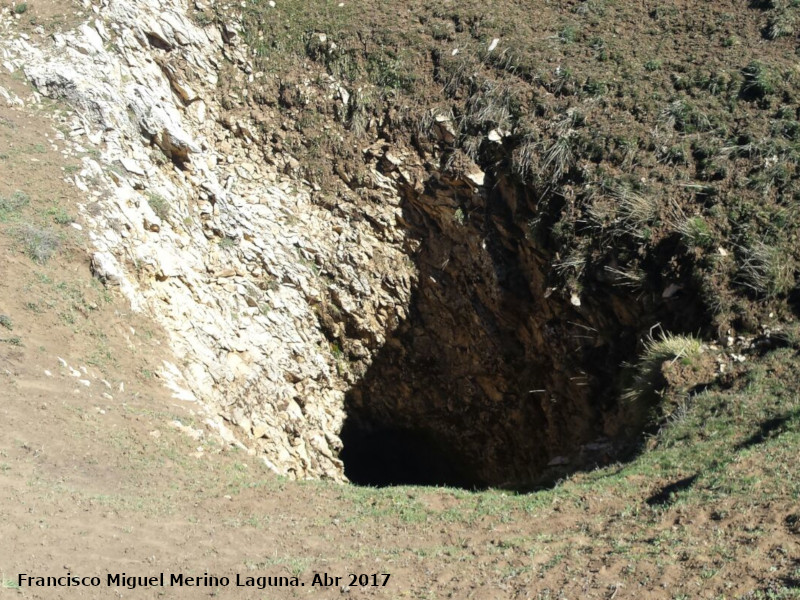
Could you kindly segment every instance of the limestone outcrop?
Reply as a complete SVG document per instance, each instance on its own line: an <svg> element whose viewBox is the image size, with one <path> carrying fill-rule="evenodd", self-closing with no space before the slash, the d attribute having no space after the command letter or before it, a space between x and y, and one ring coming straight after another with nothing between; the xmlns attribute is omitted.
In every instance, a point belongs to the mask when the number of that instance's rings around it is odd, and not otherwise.
<svg viewBox="0 0 800 600"><path fill-rule="evenodd" d="M322 201L311 185L284 175L285 165L265 162L259 146L264 131L245 117L230 123L216 100L219 66L227 60L248 71L247 53L239 44L235 25L199 27L189 16L189 6L182 0L84 1L93 18L72 31L34 38L18 34L6 22L0 40L5 69L22 70L42 95L63 100L73 111L70 119L56 124L82 160L82 169L70 178L86 195L80 210L93 242L92 270L105 284L121 289L136 310L152 313L168 332L176 362L165 366L162 376L178 397L199 401L213 422L222 416L242 445L259 454L276 473L294 478L317 477L344 479L339 434L344 417L344 394L405 313L415 271L404 255L402 231L392 227L400 213L399 198L387 190L385 203L372 207L370 220L337 208L335 200ZM338 340L343 326L355 332L346 357ZM333 312L339 316L334 322L321 322Z"/></svg>

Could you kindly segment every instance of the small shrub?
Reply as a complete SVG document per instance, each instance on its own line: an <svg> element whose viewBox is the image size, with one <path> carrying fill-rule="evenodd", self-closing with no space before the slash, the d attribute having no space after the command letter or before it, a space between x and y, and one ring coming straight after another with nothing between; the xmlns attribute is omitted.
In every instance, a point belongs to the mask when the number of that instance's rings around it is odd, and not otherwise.
<svg viewBox="0 0 800 600"><path fill-rule="evenodd" d="M0 326L1 326L9 330L13 330L13 325L11 319L6 315L0 314Z"/></svg>
<svg viewBox="0 0 800 600"><path fill-rule="evenodd" d="M44 264L58 251L61 245L61 238L57 233L49 229L37 227L33 225L27 224L17 228L14 233L16 238L21 245L25 254L37 263Z"/></svg>
<svg viewBox="0 0 800 600"><path fill-rule="evenodd" d="M561 42L566 44L570 44L575 42L577 38L578 33L575 27L571 26L566 26L559 32L558 37Z"/></svg>
<svg viewBox="0 0 800 600"><path fill-rule="evenodd" d="M74 222L74 218L62 207L56 207L48 211L52 218L55 223L59 225L68 225Z"/></svg>
<svg viewBox="0 0 800 600"><path fill-rule="evenodd" d="M166 220L170 214L170 209L168 201L160 195L152 192L147 192L147 201L154 213L162 220Z"/></svg>
<svg viewBox="0 0 800 600"><path fill-rule="evenodd" d="M28 6L27 2L22 2L22 3L15 5L13 9L13 12L18 15L21 15L27 12L28 8Z"/></svg>
<svg viewBox="0 0 800 600"><path fill-rule="evenodd" d="M236 247L236 239L232 237L226 236L221 238L219 243L219 247L225 249L230 249Z"/></svg>
<svg viewBox="0 0 800 600"><path fill-rule="evenodd" d="M654 72L660 70L662 65L662 61L653 59L646 62L644 65L645 70L649 72Z"/></svg>
<svg viewBox="0 0 800 600"><path fill-rule="evenodd" d="M40 307L40 305L35 302L30 301L25 303L25 308L37 314L41 314L45 311Z"/></svg>

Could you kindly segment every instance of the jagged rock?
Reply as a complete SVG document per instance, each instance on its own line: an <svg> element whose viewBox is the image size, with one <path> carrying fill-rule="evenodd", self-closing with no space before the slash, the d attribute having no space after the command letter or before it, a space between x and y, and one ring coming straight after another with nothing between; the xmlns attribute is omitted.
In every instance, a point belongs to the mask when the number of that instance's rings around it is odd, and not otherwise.
<svg viewBox="0 0 800 600"><path fill-rule="evenodd" d="M111 285L120 285L124 276L114 256L109 252L96 252L92 254L91 265L91 269L94 276L104 283Z"/></svg>
<svg viewBox="0 0 800 600"><path fill-rule="evenodd" d="M451 144L455 142L457 138L457 134L456 129L449 117L445 115L437 114L434 119L434 132L438 139L447 144Z"/></svg>
<svg viewBox="0 0 800 600"><path fill-rule="evenodd" d="M405 236L391 227L402 214L392 179L376 172L371 182L387 196L379 205L363 208L369 219L340 210L335 201L325 205L313 200L310 187L279 172L296 173L304 166L281 146L281 129L275 129L275 156L264 162L259 132L267 126L241 114L228 116L216 88L224 53L246 73L252 71L235 22L201 28L193 23L182 0L103 0L92 14L92 22L55 36L39 48L11 36L0 36L0 49L10 70L22 69L42 94L63 99L76 111L74 143L97 143L101 159L86 158L74 183L95 199L93 209L80 208L93 240L92 272L108 285L119 286L136 310L149 311L163 326L180 363L164 369L161 377L178 397L199 402L210 426L229 443L252 445L272 470L285 476L343 478L339 435L344 419L344 394L357 376L342 368L320 323L342 332L353 331L350 369L364 372L386 338L386 329L406 315L413 280L412 267L404 259ZM391 170L401 169L415 177L401 154L388 153L384 159ZM334 265L337 276L335 291L320 273ZM339 87L338 98L347 105L350 93ZM441 122L445 135L452 135L452 125ZM227 428L217 415L239 424ZM242 95L230 99L233 106L242 102ZM382 229L381 239L375 238L375 226ZM0 92L9 104L17 100Z"/></svg>

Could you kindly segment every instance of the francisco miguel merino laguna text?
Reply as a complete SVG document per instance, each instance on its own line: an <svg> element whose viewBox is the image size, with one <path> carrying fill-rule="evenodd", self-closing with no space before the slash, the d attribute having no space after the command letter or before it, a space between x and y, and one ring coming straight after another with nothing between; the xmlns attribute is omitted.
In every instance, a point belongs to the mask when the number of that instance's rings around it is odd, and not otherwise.
<svg viewBox="0 0 800 600"><path fill-rule="evenodd" d="M199 576L191 576L173 573L168 574L162 573L151 576L133 576L123 573L108 574L103 577L95 576L75 576L68 572L65 576L55 577L50 576L46 577L19 574L17 583L21 587L100 587L104 582L106 587L124 587L131 590L141 587L227 587L231 585L230 577L212 575L205 573ZM254 577L245 577L236 573L234 587L254 587L262 590L267 587L282 586L297 586L305 584L298 581L298 577L268 577L264 576Z"/></svg>
<svg viewBox="0 0 800 600"><path fill-rule="evenodd" d="M23 573L18 575L17 583L19 587L99 587L105 582L106 587L124 587L131 590L141 587L229 587L248 587L262 590L268 587L285 587L306 586L305 582L300 581L298 577L274 576L243 576L236 573L233 583L230 577L205 574L199 576L170 573L147 576L132 576L125 573L106 574L104 578L97 576L76 576L68 572L65 576L36 576ZM347 574L352 586L357 582L361 585L384 586L388 583L390 575L385 573L384 574ZM310 586L328 587L342 585L343 576L331 576L326 573L315 573Z"/></svg>

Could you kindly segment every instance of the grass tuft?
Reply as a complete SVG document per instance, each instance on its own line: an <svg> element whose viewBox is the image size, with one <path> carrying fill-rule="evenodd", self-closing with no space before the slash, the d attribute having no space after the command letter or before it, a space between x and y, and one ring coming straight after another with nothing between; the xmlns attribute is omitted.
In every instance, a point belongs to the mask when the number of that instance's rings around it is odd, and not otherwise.
<svg viewBox="0 0 800 600"><path fill-rule="evenodd" d="M795 286L795 264L786 253L775 247L760 242L743 250L743 258L739 272L739 283L752 290L759 296L770 298L788 293Z"/></svg>
<svg viewBox="0 0 800 600"><path fill-rule="evenodd" d="M768 20L765 35L767 38L772 40L793 35L795 32L796 19L794 13L786 8L777 10Z"/></svg>
<svg viewBox="0 0 800 600"><path fill-rule="evenodd" d="M741 89L741 94L744 98L755 99L762 98L774 92L775 88L769 69L763 64L757 61L752 61L741 71L744 78Z"/></svg>
<svg viewBox="0 0 800 600"><path fill-rule="evenodd" d="M679 335L668 333L662 333L658 339L651 336L645 341L644 349L635 367L635 372L632 383L623 394L623 399L630 401L646 400L653 397L665 384L661 370L663 365L666 361L686 361L690 362L703 352L701 340L690 335Z"/></svg>
<svg viewBox="0 0 800 600"><path fill-rule="evenodd" d="M558 182L568 171L574 160L573 146L571 138L574 132L570 130L559 136L544 153L544 159L542 165L542 173L549 177L550 181L554 183Z"/></svg>
<svg viewBox="0 0 800 600"><path fill-rule="evenodd" d="M617 228L626 234L634 238L644 240L649 239L650 233L649 225L655 220L658 214L658 202L653 196L641 195L627 188L619 188L612 193L617 200L620 217L617 223Z"/></svg>
<svg viewBox="0 0 800 600"><path fill-rule="evenodd" d="M707 222L701 216L697 216L687 218L678 224L676 229L680 234L685 245L690 248L707 248L713 245L714 241L714 236Z"/></svg>

